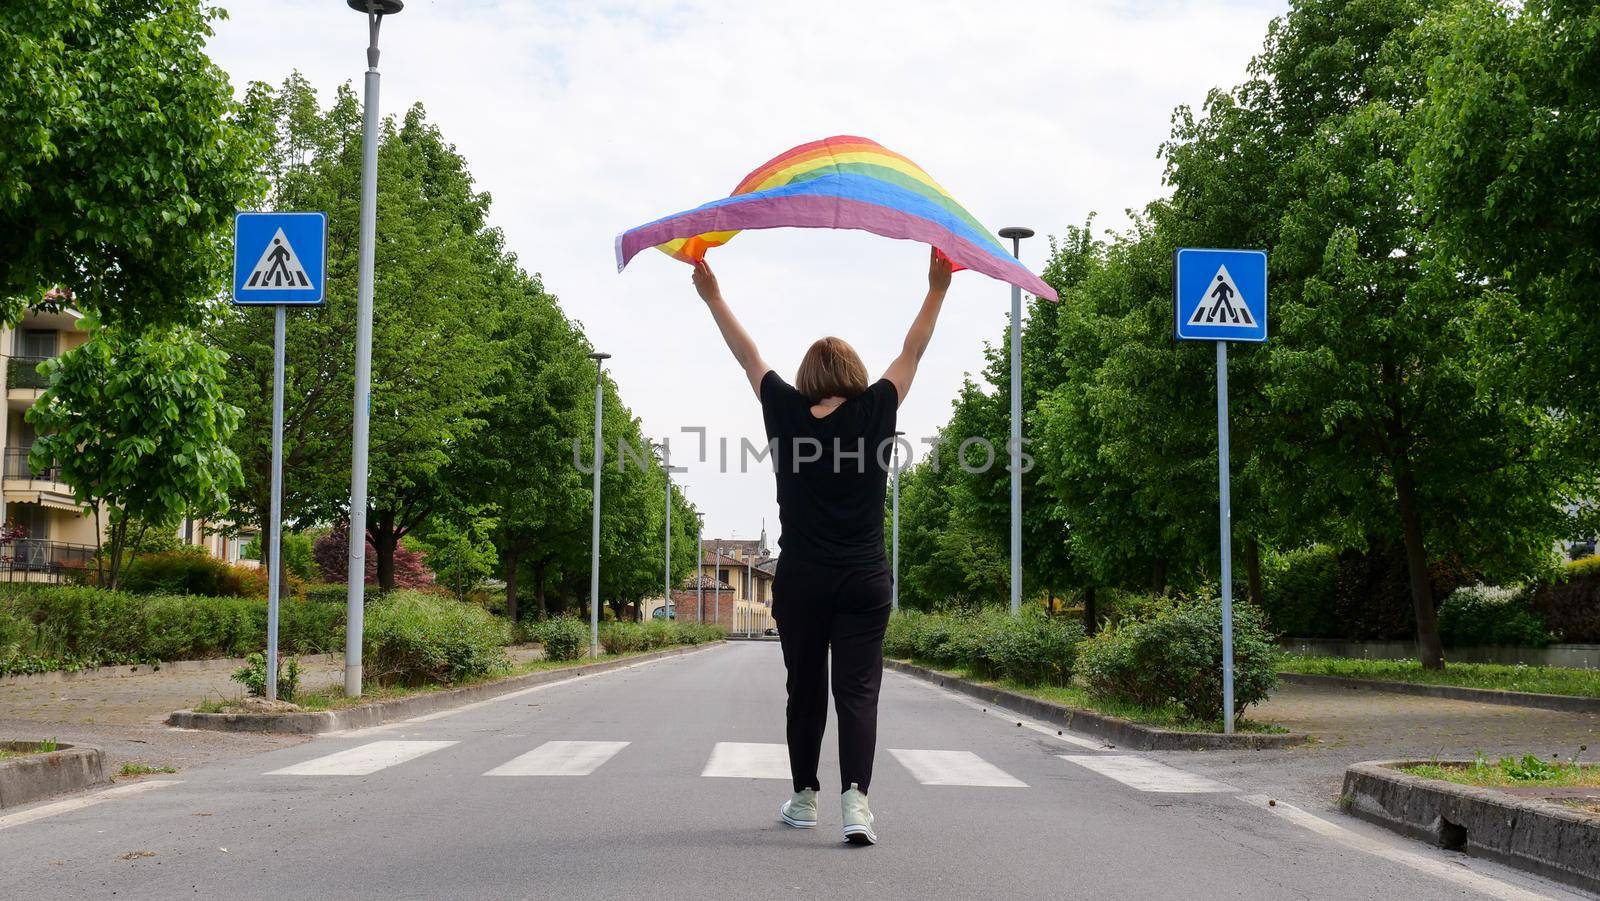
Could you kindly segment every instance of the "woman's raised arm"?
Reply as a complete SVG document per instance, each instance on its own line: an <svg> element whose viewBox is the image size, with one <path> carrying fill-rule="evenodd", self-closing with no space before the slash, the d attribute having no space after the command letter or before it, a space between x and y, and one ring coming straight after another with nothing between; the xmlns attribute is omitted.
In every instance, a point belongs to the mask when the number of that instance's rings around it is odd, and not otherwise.
<svg viewBox="0 0 1600 901"><path fill-rule="evenodd" d="M919 312L907 333L901 353L890 365L884 376L894 384L901 404L905 400L921 359L929 344L951 280L952 270L950 262L935 250L931 250L928 278L929 286L928 293Z"/></svg>
<svg viewBox="0 0 1600 901"><path fill-rule="evenodd" d="M693 282L699 295L707 305L727 345L744 371L753 390L759 399L761 381L770 368L762 357L753 340L739 322L722 296L716 277L703 258L694 265Z"/></svg>

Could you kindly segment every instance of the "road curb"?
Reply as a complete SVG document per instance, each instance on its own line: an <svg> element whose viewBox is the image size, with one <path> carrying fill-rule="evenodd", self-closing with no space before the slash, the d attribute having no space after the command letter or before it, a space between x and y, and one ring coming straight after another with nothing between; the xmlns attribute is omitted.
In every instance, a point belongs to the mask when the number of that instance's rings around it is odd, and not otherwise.
<svg viewBox="0 0 1600 901"><path fill-rule="evenodd" d="M1346 769L1342 802L1351 815L1442 847L1493 860L1591 891L1600 891L1600 819L1541 799L1515 797L1503 792L1418 777L1398 771L1395 767L1425 763L1471 763L1467 761L1416 761L1397 760L1356 763Z"/></svg>
<svg viewBox="0 0 1600 901"><path fill-rule="evenodd" d="M315 734L376 726L389 721L405 719L492 698L524 688L622 668L644 662L692 653L723 645L722 640L699 645L670 648L601 663L549 670L504 678L469 686L365 704L339 710L256 714L248 713L200 713L190 710L174 711L166 720L171 727L236 732Z"/></svg>
<svg viewBox="0 0 1600 901"><path fill-rule="evenodd" d="M57 795L80 791L108 782L104 769L103 755L99 749L62 745L55 752L36 753L0 762L0 808L19 806ZM0 750L31 750L39 742L0 742Z"/></svg>
<svg viewBox="0 0 1600 901"><path fill-rule="evenodd" d="M1304 743L1310 737L1300 733L1237 733L1233 734L1176 732L1142 725L1120 718L1046 701L1004 689L975 682L902 661L885 659L888 668L1066 728L1100 737L1117 746L1138 750L1223 750L1284 748Z"/></svg>
<svg viewBox="0 0 1600 901"><path fill-rule="evenodd" d="M1406 694L1500 705L1553 710L1563 712L1600 713L1600 698L1546 694L1403 682L1317 674L1279 673L1280 681L1295 684L1345 687L1351 689Z"/></svg>

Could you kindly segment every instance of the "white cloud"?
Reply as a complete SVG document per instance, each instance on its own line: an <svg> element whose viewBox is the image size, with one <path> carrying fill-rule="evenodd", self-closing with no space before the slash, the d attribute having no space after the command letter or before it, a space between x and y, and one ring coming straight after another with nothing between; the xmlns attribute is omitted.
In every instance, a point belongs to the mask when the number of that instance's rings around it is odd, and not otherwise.
<svg viewBox="0 0 1600 901"><path fill-rule="evenodd" d="M1173 106L1200 103L1210 87L1237 83L1283 0L1217 2L923 2L876 0L805 2L428 2L415 0L382 27L382 111L394 115L421 101L495 199L493 218L527 268L537 271L610 360L625 399L655 437L703 424L715 435L760 437L759 409L689 284L689 268L656 253L641 254L620 277L615 271L611 239L625 228L725 195L744 174L783 149L824 135L847 133L869 136L917 161L988 226L1030 225L1042 236L1024 245L1024 261L1039 269L1049 236L1097 211L1101 228L1124 225L1123 211L1162 194L1157 146L1166 137ZM788 376L813 338L834 333L854 343L874 371L887 366L924 291L926 249L856 232L747 232L711 256L730 300L772 364ZM361 16L334 0L237 0L210 47L240 89L248 80L278 81L297 68L328 94L341 81L361 82L367 33ZM983 342L1001 337L1010 289L974 273L958 274L936 337L900 418L911 436L928 435L945 419L964 374L981 368ZM720 474L693 462L680 481L708 519L707 535L752 537L764 519L776 534L777 518L770 473ZM689 457L691 439L683 435L675 463Z"/></svg>

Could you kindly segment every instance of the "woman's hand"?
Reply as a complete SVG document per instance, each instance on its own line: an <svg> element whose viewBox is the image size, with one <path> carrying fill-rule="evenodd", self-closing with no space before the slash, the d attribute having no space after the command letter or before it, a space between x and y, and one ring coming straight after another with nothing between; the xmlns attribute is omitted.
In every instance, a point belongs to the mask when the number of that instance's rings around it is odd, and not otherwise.
<svg viewBox="0 0 1600 901"><path fill-rule="evenodd" d="M949 259L945 257L935 248L931 248L928 278L930 292L945 293L950 286L953 271Z"/></svg>
<svg viewBox="0 0 1600 901"><path fill-rule="evenodd" d="M702 258L694 264L692 279L699 296L708 303L721 299L720 290L716 276L706 261Z"/></svg>

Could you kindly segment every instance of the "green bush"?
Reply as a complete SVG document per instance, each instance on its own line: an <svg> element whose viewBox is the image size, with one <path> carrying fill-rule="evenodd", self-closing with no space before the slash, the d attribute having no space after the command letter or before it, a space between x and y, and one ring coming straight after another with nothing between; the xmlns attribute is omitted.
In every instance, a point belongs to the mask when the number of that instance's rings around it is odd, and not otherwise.
<svg viewBox="0 0 1600 901"><path fill-rule="evenodd" d="M622 654L656 650L677 645L693 645L724 638L723 630L718 626L653 620L645 623L627 622L613 622L602 624L600 630L600 645L607 654ZM547 657L550 645L546 644ZM583 638L587 639L586 629Z"/></svg>
<svg viewBox="0 0 1600 901"><path fill-rule="evenodd" d="M302 593L307 601L325 604L346 605L348 598L348 586L343 583L320 583L306 586ZM364 590L364 603L370 605L382 597L382 592L377 585L365 585Z"/></svg>
<svg viewBox="0 0 1600 901"><path fill-rule="evenodd" d="M1272 630L1281 635L1292 637L1332 637L1340 632L1336 614L1339 559L1333 549L1322 545L1283 553L1266 569L1263 588L1263 611Z"/></svg>
<svg viewBox="0 0 1600 901"><path fill-rule="evenodd" d="M1529 604L1530 610L1559 641L1582 643L1600 643L1600 556L1591 556L1567 564L1559 576L1530 590Z"/></svg>
<svg viewBox="0 0 1600 901"><path fill-rule="evenodd" d="M234 681L244 685L249 695L256 697L265 697L267 680L267 657L265 653L257 652L249 655L244 666L234 672L230 678ZM298 689L300 674L299 662L293 657L280 657L277 672L277 699L284 701L293 701Z"/></svg>
<svg viewBox="0 0 1600 901"><path fill-rule="evenodd" d="M602 625L599 631L599 643L606 654L623 654L636 652L645 649L644 634L636 624L627 622L611 622Z"/></svg>
<svg viewBox="0 0 1600 901"><path fill-rule="evenodd" d="M142 595L83 586L15 585L0 590L0 615L23 622L26 640L15 654L30 657L31 663L0 663L10 671L75 668L105 664L241 656L264 646L266 631L266 603L254 598L163 595ZM286 600L280 606L280 645L286 653L303 654L336 650L343 646L343 607Z"/></svg>
<svg viewBox="0 0 1600 901"><path fill-rule="evenodd" d="M478 607L451 599L405 590L394 592L366 609L363 636L363 665L366 675L378 685L449 684L510 668L505 648L512 640L511 626Z"/></svg>
<svg viewBox="0 0 1600 901"><path fill-rule="evenodd" d="M575 660L586 655L590 642L590 633L588 624L574 617L562 616L526 624L525 636L543 646L545 658L549 660Z"/></svg>
<svg viewBox="0 0 1600 901"><path fill-rule="evenodd" d="M726 636L726 631L719 625L696 623L674 623L673 627L677 637L677 643L687 645L694 645L723 640Z"/></svg>
<svg viewBox="0 0 1600 901"><path fill-rule="evenodd" d="M1194 601L1173 601L1145 619L1129 620L1080 643L1076 671L1089 692L1100 699L1125 702L1158 709L1175 703L1197 722L1221 724L1223 703L1221 677L1222 652L1220 603L1216 598ZM1259 612L1247 604L1234 604L1234 659L1235 713L1240 716L1247 707L1265 699L1276 683L1277 651Z"/></svg>
<svg viewBox="0 0 1600 901"><path fill-rule="evenodd" d="M1043 683L1066 684L1071 678L1077 645L1084 635L1081 624L1073 618L1048 616L1041 611L1027 610L1021 618L1013 618L1003 609L989 608L977 613L944 614L902 613L891 618L884 637L884 652L888 657L913 658L936 665L965 667L978 677L1008 679L1027 685Z"/></svg>
<svg viewBox="0 0 1600 901"><path fill-rule="evenodd" d="M265 595L265 572L249 567L233 565L208 555L200 548L185 549L136 556L122 578L122 589L137 594L162 594L201 595L215 597L261 597Z"/></svg>
<svg viewBox="0 0 1600 901"><path fill-rule="evenodd" d="M1443 643L1448 647L1506 646L1543 647L1555 640L1540 618L1529 609L1527 593L1519 587L1498 587L1479 584L1456 589L1439 608L1439 625Z"/></svg>

